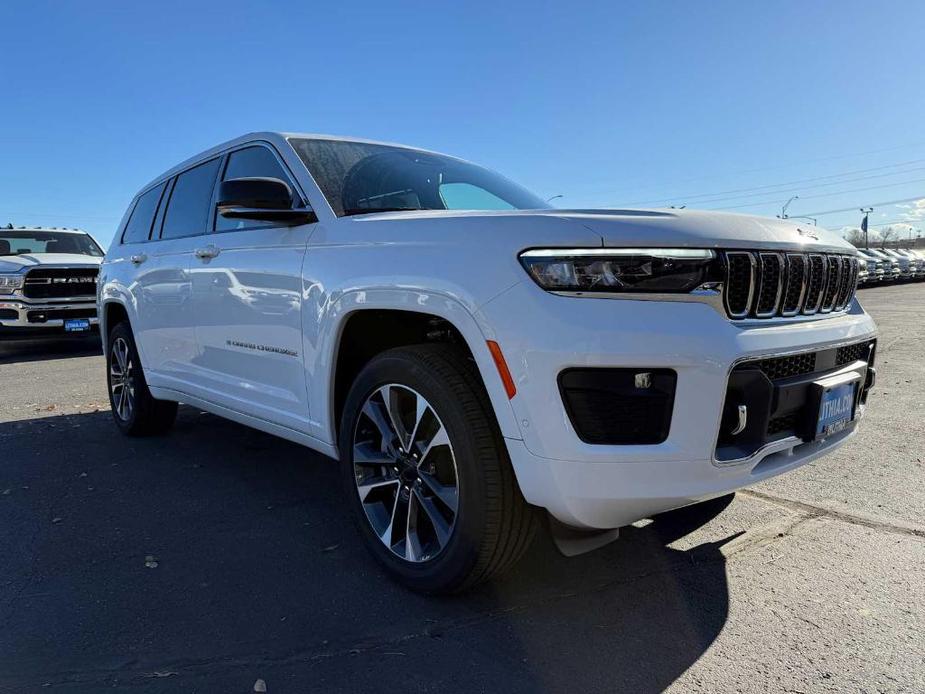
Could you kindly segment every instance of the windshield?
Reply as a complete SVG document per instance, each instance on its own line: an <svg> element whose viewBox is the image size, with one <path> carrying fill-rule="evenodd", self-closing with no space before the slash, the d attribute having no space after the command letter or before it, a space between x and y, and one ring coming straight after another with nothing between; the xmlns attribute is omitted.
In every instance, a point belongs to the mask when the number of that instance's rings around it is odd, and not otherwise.
<svg viewBox="0 0 925 694"><path fill-rule="evenodd" d="M298 138L292 138L291 143L322 191L335 213L339 216L398 210L486 210L547 209L551 206L530 192L494 172L454 158L400 147L344 141Z"/></svg>
<svg viewBox="0 0 925 694"><path fill-rule="evenodd" d="M21 255L39 253L66 254L74 254L101 257L105 254L88 234L68 232L21 230L0 230L0 256Z"/></svg>

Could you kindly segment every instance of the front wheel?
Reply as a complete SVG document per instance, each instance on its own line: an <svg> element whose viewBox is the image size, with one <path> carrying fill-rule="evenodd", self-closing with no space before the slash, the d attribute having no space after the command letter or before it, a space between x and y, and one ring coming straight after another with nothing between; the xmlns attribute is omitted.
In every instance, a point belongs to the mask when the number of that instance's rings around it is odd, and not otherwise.
<svg viewBox="0 0 925 694"><path fill-rule="evenodd" d="M178 406L176 402L155 399L149 391L130 326L126 321L115 326L109 334L107 349L107 381L113 419L121 432L132 437L163 433L171 427L176 417Z"/></svg>
<svg viewBox="0 0 925 694"><path fill-rule="evenodd" d="M368 549L392 575L409 588L426 593L449 593L463 590L508 568L526 549L537 525L534 514L520 493L478 373L462 353L447 345L422 345L391 350L374 358L357 377L346 400L339 441L346 492Z"/></svg>

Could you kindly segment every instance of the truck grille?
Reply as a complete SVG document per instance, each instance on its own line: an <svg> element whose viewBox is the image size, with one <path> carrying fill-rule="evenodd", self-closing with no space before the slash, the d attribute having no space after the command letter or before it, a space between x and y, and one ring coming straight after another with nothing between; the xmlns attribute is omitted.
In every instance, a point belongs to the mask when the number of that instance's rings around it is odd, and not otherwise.
<svg viewBox="0 0 925 694"><path fill-rule="evenodd" d="M724 298L726 312L732 319L787 317L801 314L808 315L844 310L853 298L857 284L859 269L858 260L853 256L834 254L780 252L728 251L724 253L726 275Z"/></svg>
<svg viewBox="0 0 925 694"><path fill-rule="evenodd" d="M36 268L28 272L24 280L23 293L24 297L36 299L60 298L95 297L98 272L98 268Z"/></svg>

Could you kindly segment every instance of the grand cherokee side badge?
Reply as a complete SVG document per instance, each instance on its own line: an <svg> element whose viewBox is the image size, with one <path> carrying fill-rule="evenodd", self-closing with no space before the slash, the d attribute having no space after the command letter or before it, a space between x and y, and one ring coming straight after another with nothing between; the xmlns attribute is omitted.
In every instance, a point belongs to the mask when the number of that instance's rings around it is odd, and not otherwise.
<svg viewBox="0 0 925 694"><path fill-rule="evenodd" d="M258 344L230 339L226 339L226 345L261 352L274 353L294 357L298 357L298 352L290 349L279 347Z"/></svg>

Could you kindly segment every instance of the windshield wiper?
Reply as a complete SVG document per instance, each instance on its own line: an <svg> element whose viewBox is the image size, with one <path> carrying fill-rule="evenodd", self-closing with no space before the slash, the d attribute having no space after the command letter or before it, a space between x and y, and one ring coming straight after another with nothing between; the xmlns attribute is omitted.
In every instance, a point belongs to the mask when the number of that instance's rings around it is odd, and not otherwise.
<svg viewBox="0 0 925 694"><path fill-rule="evenodd" d="M351 216L384 212L411 211L420 211L425 208L399 207L384 207L380 208L350 208L344 210L344 216Z"/></svg>

